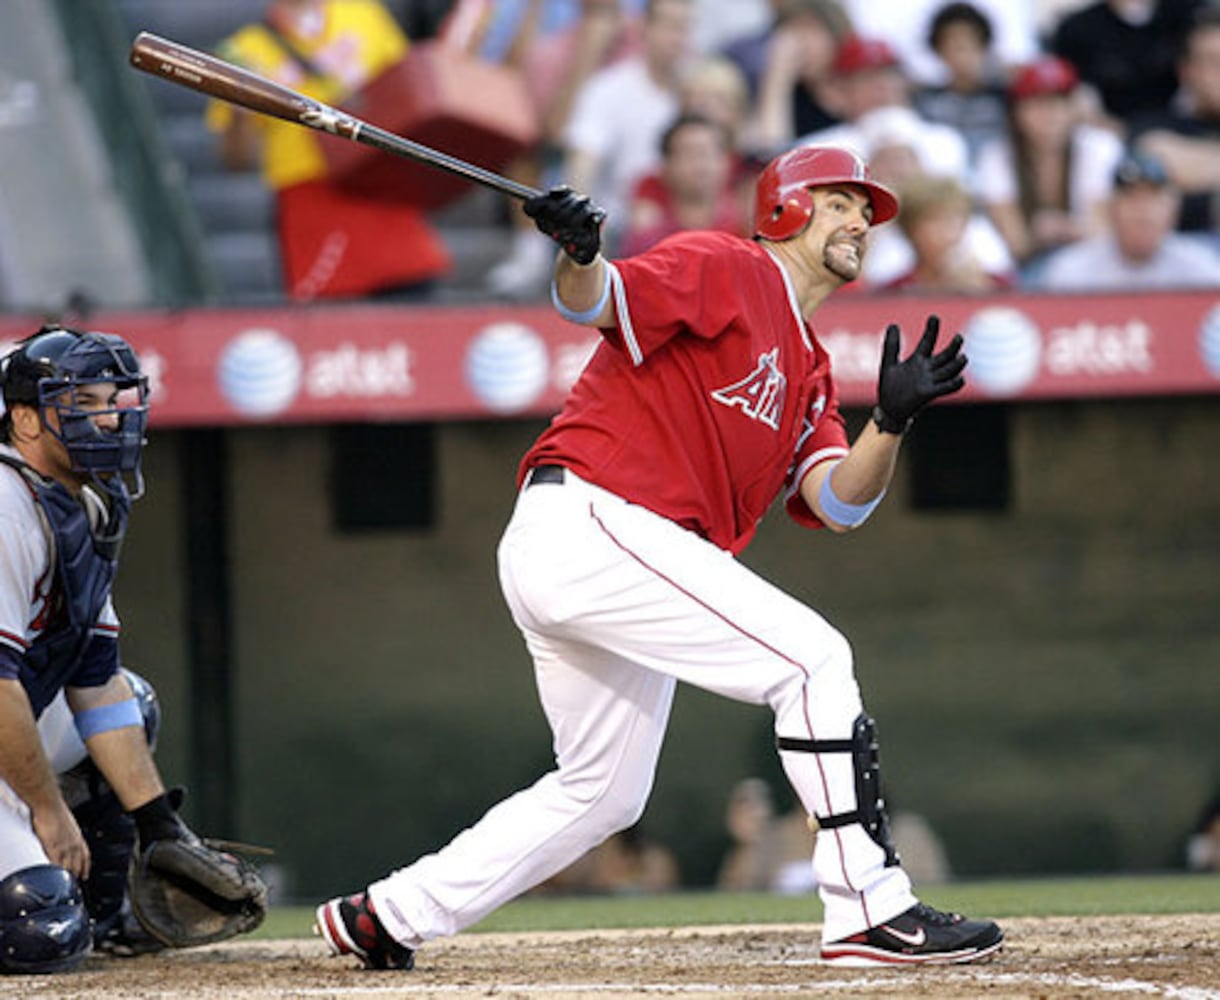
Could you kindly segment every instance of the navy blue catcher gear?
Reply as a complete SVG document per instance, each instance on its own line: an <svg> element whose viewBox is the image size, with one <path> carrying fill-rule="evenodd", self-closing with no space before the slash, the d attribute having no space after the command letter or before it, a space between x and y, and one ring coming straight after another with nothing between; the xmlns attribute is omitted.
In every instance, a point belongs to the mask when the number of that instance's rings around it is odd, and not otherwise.
<svg viewBox="0 0 1220 1000"><path fill-rule="evenodd" d="M48 864L30 867L13 873L0 882L0 971L12 974L50 973L68 970L80 963L91 950L92 936L89 918L84 905L81 891L74 877L63 868Z"/></svg>
<svg viewBox="0 0 1220 1000"><path fill-rule="evenodd" d="M38 408L44 426L63 444L75 469L90 474L110 492L129 493L122 476L132 478L131 497L142 494L141 457L147 422L147 377L142 374L135 352L121 337L109 333L45 326L5 358L3 370L3 397L7 408L20 403ZM102 409L86 409L78 405L77 390L88 385L114 383L119 395L117 401ZM113 418L113 427L105 425L103 418ZM51 412L56 414L56 421L48 419Z"/></svg>
<svg viewBox="0 0 1220 1000"><path fill-rule="evenodd" d="M121 671L131 687L143 718L146 738L150 749L155 751L162 718L161 709L156 691L149 681L134 671L124 667Z"/></svg>
<svg viewBox="0 0 1220 1000"><path fill-rule="evenodd" d="M7 454L0 454L0 465L10 465L22 474L42 514L55 555L56 577L61 593L61 607L48 627L37 636L22 658L21 677L37 718L78 668L90 644L92 628L108 597L117 567L119 549L125 532L130 503L125 492L111 492L105 523L93 517L83 498L92 493L94 504L100 504L94 489L87 483L76 497L61 484L41 476L22 461Z"/></svg>
<svg viewBox="0 0 1220 1000"><path fill-rule="evenodd" d="M125 904L127 875L136 840L135 824L91 759L87 756L80 764L59 776L60 789L82 832L90 851L91 867L89 876L82 884L85 905L94 923L94 946L99 950L124 954L134 954L159 948L159 944L142 932ZM161 722L161 711L155 689L145 678L126 668L119 668L131 687L144 720L144 730L150 749L154 749Z"/></svg>

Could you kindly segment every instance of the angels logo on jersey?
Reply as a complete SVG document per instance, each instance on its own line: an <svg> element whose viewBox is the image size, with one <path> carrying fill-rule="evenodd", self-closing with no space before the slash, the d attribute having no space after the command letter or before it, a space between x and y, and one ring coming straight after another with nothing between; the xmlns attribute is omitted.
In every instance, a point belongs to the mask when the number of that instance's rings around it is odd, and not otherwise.
<svg viewBox="0 0 1220 1000"><path fill-rule="evenodd" d="M827 398L824 392L811 402L808 412L803 422L801 431L794 450L794 456L799 456L801 450L805 443L814 433L826 408ZM790 479L796 470L797 464L796 457L789 467L787 475Z"/></svg>
<svg viewBox="0 0 1220 1000"><path fill-rule="evenodd" d="M748 416L775 430L779 429L787 380L777 365L778 351L777 347L759 356L757 366L749 375L735 383L713 391L712 396L716 401L730 407L738 407Z"/></svg>
<svg viewBox="0 0 1220 1000"><path fill-rule="evenodd" d="M825 409L827 401L824 392L811 402L808 412L803 422L802 429L797 442L795 450L799 453L805 442L815 431Z"/></svg>

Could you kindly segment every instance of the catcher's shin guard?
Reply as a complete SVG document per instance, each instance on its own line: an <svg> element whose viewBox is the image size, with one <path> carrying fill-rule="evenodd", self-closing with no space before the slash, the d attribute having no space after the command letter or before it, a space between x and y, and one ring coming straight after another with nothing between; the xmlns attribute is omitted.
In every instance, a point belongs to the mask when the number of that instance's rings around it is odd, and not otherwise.
<svg viewBox="0 0 1220 1000"><path fill-rule="evenodd" d="M158 949L161 945L146 935L131 916L126 901L128 872L135 847L136 831L134 822L89 757L60 777L60 787L88 845L91 857L90 876L80 884L85 905L94 925L94 944L98 949L123 954L135 954ZM155 746L160 727L161 713L155 690L147 680L130 670L122 668L144 719L145 735L151 749Z"/></svg>
<svg viewBox="0 0 1220 1000"><path fill-rule="evenodd" d="M101 929L119 914L125 895L128 869L135 845L135 826L114 793L97 775L102 789L71 808L89 848L91 859L90 875L82 884L84 900L90 916Z"/></svg>
<svg viewBox="0 0 1220 1000"><path fill-rule="evenodd" d="M781 750L816 753L851 753L854 773L857 809L846 812L816 817L819 828L830 829L859 823L885 853L885 867L898 866L900 860L892 838L882 790L875 722L867 713L861 713L854 721L851 739L845 740L811 740L777 736L777 747Z"/></svg>

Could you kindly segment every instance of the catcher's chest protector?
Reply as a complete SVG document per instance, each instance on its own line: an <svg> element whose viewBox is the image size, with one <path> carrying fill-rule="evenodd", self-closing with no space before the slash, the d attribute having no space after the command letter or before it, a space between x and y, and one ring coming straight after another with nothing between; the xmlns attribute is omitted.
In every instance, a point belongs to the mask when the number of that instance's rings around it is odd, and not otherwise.
<svg viewBox="0 0 1220 1000"><path fill-rule="evenodd" d="M118 552L128 519L129 504L115 497L110 507L104 533L96 530L83 502L58 483L42 477L23 462L0 453L0 460L20 473L42 515L54 563L56 590L51 619L24 654L22 680L37 718L73 673L87 644L91 630L107 600L117 568Z"/></svg>

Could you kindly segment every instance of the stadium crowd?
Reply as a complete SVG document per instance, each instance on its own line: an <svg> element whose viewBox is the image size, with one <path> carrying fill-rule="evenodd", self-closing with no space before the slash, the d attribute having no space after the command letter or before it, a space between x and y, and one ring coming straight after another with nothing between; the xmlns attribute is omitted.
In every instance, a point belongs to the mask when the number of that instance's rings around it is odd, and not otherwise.
<svg viewBox="0 0 1220 1000"><path fill-rule="evenodd" d="M817 0L457 0L438 28L442 34L460 23L466 51L520 70L529 83L547 127L530 159L532 179L543 184L568 183L608 208L607 244L612 253L634 253L679 228L721 228L749 235L749 190L761 163L796 144L833 143L853 147L870 161L873 175L896 190L905 208L895 225L877 230L860 290L978 293L1006 288L1179 287L1220 284L1220 7L1214 0L976 0L972 2ZM544 294L552 257L544 239L521 225L510 256L488 275L488 293L511 299ZM1130 228L1143 229L1143 239L1123 238Z"/></svg>
<svg viewBox="0 0 1220 1000"><path fill-rule="evenodd" d="M689 0L538 2L482 6L490 39L513 33L524 72L531 72L531 52L553 33L596 33L604 42L598 67L566 82L572 91L566 123L551 123L543 177L586 191L610 210L609 243L618 252L635 252L676 228L717 227L748 234L748 188L760 163L797 144L842 144L868 157L875 177L897 190L905 210L895 226L877 230L861 289L977 293L999 288L1186 287L1220 284L1216 213L1220 204L1220 8L1208 0L1100 0L1044 5L1041 21L1030 3L1009 1L871 3L829 0L770 0L760 28L715 35L705 27L750 4ZM550 268L546 248L532 238L492 276L494 292L536 295ZM719 72L721 141L709 125L700 141L688 121L704 113L688 82L706 75L711 64ZM676 144L671 129L681 119L688 139ZM1124 239L1126 229L1142 229L1142 239ZM497 48L477 49L494 60Z"/></svg>
<svg viewBox="0 0 1220 1000"><path fill-rule="evenodd" d="M722 229L750 236L753 182L763 164L794 145L848 145L868 159L874 177L894 189L904 207L896 223L874 231L864 273L850 291L981 293L1006 290L1220 285L1220 0L688 0L399 0L267 0L263 19L220 43L217 50L295 87L309 82L324 99L339 104L418 42L436 40L450 58L486 63L517 77L537 121L537 139L497 170L537 188L566 183L607 209L604 243L610 255L633 255L678 229ZM228 164L248 168L256 155L251 122L263 127L263 173L276 193L285 290L291 298L424 295L454 272L427 205L412 206L409 194L379 199L329 183L315 136L214 103L208 114ZM507 198L493 224L505 227L507 252L480 271L481 295L530 301L546 296L553 254L549 243Z"/></svg>

